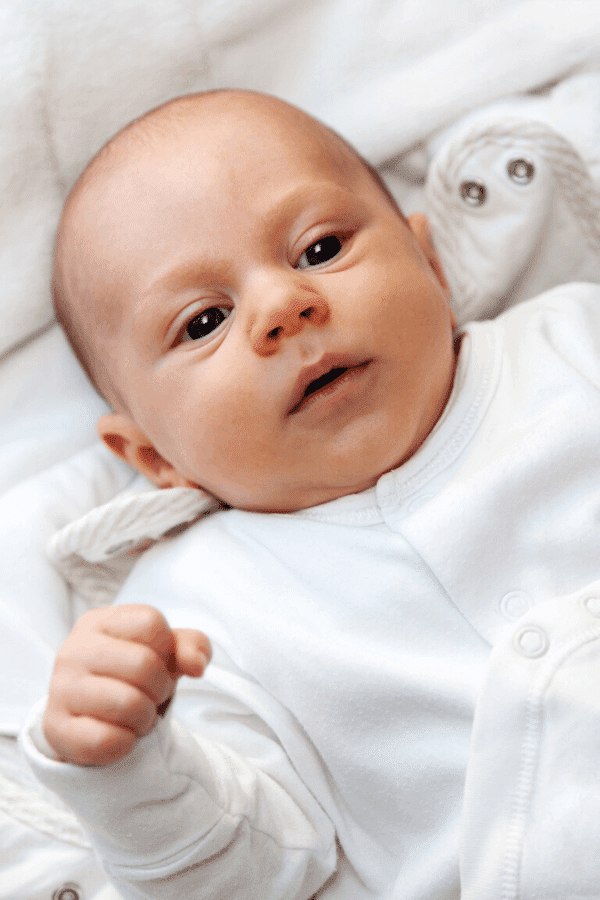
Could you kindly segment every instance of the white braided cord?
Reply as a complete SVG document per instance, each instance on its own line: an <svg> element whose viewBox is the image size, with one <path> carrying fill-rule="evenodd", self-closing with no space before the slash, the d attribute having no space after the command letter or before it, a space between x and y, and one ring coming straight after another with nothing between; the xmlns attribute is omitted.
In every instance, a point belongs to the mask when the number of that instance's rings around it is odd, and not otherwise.
<svg viewBox="0 0 600 900"><path fill-rule="evenodd" d="M191 488L172 488L119 495L107 504L95 508L79 519L57 532L48 542L47 553L51 561L65 579L85 601L92 606L111 604L140 553L157 541L174 533L221 506L219 502L203 491Z"/></svg>

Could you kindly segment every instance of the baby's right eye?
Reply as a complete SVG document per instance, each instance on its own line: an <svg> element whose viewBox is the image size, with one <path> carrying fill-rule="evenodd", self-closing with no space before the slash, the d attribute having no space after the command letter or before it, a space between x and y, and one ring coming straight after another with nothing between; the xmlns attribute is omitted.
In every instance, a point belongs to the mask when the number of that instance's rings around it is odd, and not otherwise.
<svg viewBox="0 0 600 900"><path fill-rule="evenodd" d="M232 310L226 307L212 307L202 311L189 322L184 332L182 341L194 341L206 337L218 328L229 316Z"/></svg>
<svg viewBox="0 0 600 900"><path fill-rule="evenodd" d="M341 250L343 241L335 234L325 236L308 247L302 254L297 264L297 269L304 269L319 266L334 258Z"/></svg>

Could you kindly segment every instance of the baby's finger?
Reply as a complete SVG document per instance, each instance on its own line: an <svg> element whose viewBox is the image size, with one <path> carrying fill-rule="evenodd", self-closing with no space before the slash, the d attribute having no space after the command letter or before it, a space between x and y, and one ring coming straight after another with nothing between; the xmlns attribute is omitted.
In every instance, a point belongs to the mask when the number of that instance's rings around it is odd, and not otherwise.
<svg viewBox="0 0 600 900"><path fill-rule="evenodd" d="M105 677L90 676L80 683L77 694L70 697L68 712L75 716L87 716L131 730L138 736L146 735L153 729L157 715L157 705L141 690L123 681Z"/></svg>
<svg viewBox="0 0 600 900"><path fill-rule="evenodd" d="M97 634L93 652L86 647L86 671L93 675L110 677L121 680L143 691L157 706L173 694L174 680L167 668L166 661L152 648L144 644L119 639L102 634Z"/></svg>
<svg viewBox="0 0 600 900"><path fill-rule="evenodd" d="M201 632L194 629L181 629L177 628L172 630L175 646L171 665L174 665L174 672L176 676L186 675L192 677L198 677L202 675L212 655L211 646L207 637Z"/></svg>
<svg viewBox="0 0 600 900"><path fill-rule="evenodd" d="M118 761L126 756L133 750L138 738L132 730L87 716L70 716L59 722L44 722L44 733L48 742L62 761L82 766L107 765Z"/></svg>
<svg viewBox="0 0 600 900"><path fill-rule="evenodd" d="M166 662L173 649L173 639L171 630L164 616L154 607L143 604L127 604L106 609L90 611L87 615L98 613L97 626L98 630L107 635L124 640L139 643L151 648Z"/></svg>

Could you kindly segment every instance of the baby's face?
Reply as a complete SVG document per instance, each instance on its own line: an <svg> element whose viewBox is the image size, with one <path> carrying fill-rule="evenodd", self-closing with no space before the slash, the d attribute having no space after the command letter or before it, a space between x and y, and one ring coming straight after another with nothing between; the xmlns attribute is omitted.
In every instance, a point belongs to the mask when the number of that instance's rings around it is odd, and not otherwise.
<svg viewBox="0 0 600 900"><path fill-rule="evenodd" d="M302 114L266 108L258 102L258 110L234 105L226 116L208 113L172 138L166 137L116 172L93 201L97 260L118 287L119 321L106 345L110 372L127 406L100 421L100 430L107 443L161 485L198 484L234 507L270 511L297 510L364 489L412 454L434 427L450 392L455 364L447 291L430 245L424 218L405 223L357 161Z"/></svg>

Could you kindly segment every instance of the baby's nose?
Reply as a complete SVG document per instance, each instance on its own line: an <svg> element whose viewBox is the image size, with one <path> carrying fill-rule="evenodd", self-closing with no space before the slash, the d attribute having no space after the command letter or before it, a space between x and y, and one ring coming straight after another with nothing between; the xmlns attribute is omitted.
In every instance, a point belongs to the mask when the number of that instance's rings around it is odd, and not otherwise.
<svg viewBox="0 0 600 900"><path fill-rule="evenodd" d="M255 286L258 291L254 306L254 314L250 329L250 338L254 351L262 356L268 356L276 352L285 338L289 338L299 333L308 325L320 327L330 319L330 308L325 298L310 286L298 284L294 278L288 282L280 281L272 283Z"/></svg>

